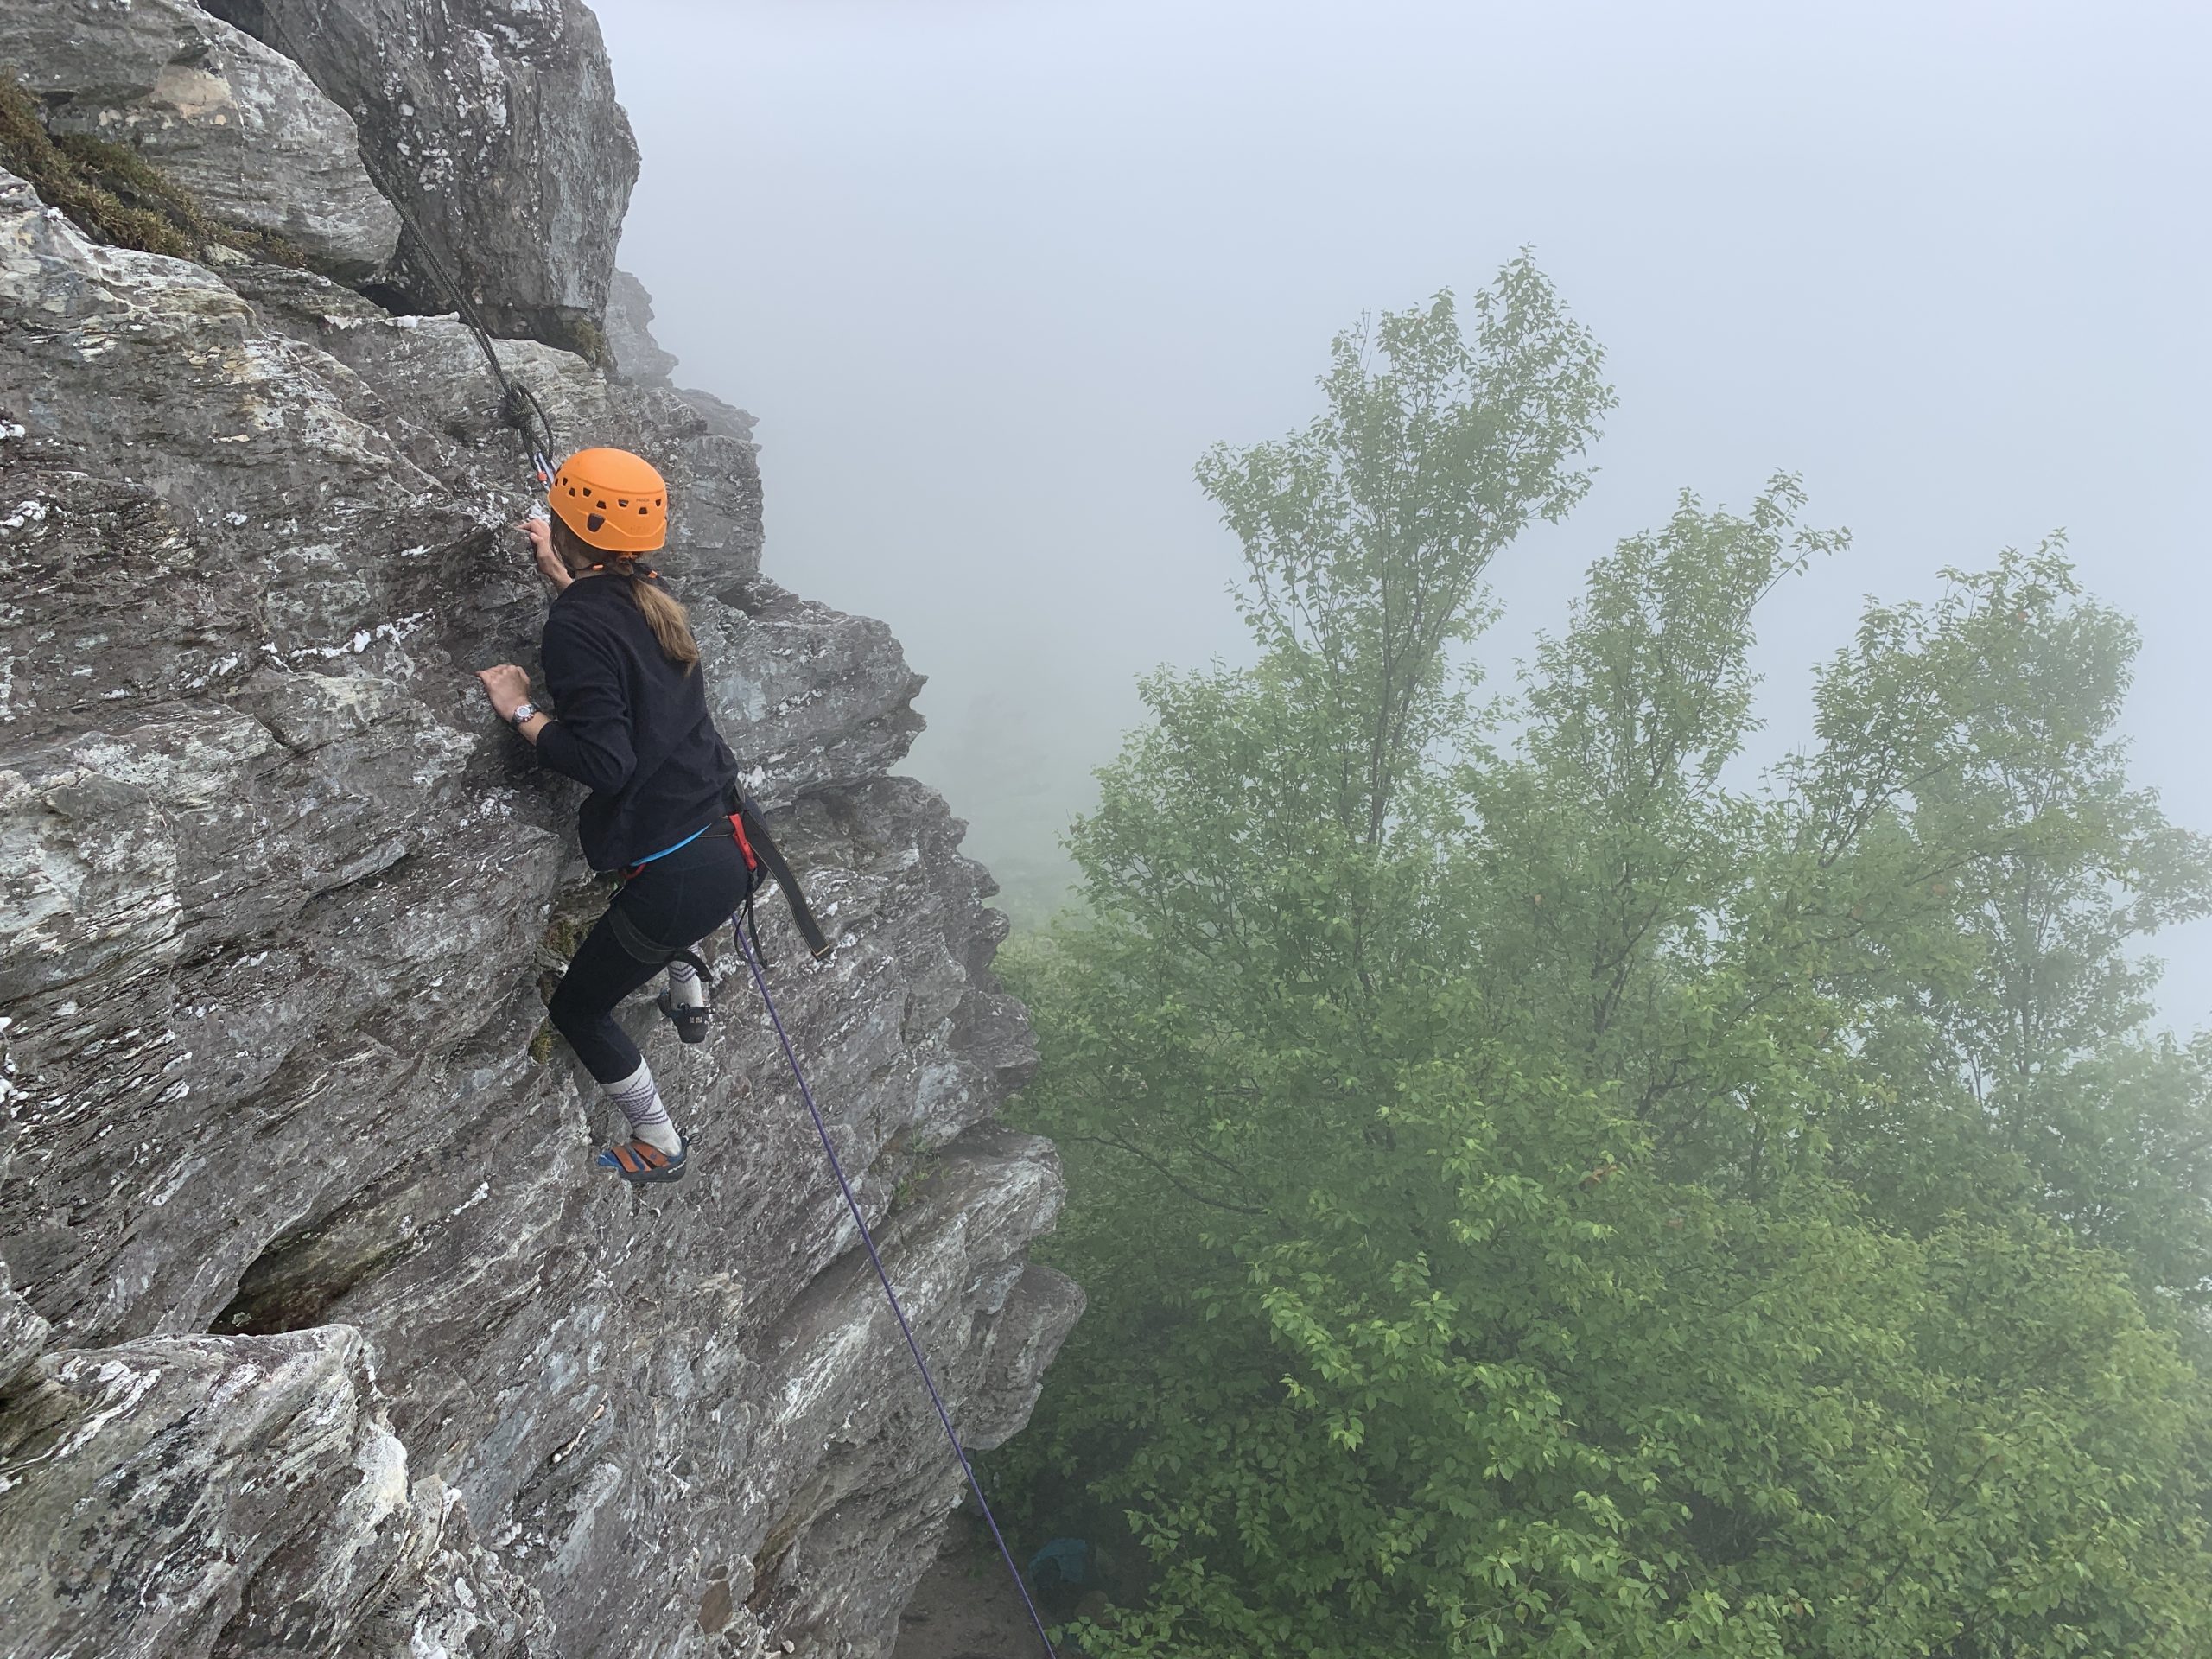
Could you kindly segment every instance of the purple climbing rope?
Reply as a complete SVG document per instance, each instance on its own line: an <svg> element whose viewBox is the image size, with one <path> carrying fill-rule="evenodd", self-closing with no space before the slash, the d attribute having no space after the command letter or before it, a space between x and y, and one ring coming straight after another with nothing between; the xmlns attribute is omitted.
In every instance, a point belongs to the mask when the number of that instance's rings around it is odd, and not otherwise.
<svg viewBox="0 0 2212 1659"><path fill-rule="evenodd" d="M742 927L733 928L847 1205L948 1440L1049 1659L1058 1659L1046 1627L992 1511L916 1337L893 1288L880 1252L836 1151L824 1119L812 1095L766 981L765 972L753 945Z"/></svg>

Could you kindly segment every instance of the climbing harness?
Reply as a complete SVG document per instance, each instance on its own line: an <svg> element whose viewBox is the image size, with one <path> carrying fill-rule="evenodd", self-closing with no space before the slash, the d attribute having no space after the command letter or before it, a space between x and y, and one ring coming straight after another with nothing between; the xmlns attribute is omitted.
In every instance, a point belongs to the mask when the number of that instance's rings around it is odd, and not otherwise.
<svg viewBox="0 0 2212 1659"><path fill-rule="evenodd" d="M365 146L359 148L359 158L372 183L392 207L411 238L413 247L433 278L475 338L500 392L498 411L501 423L518 433L540 488L550 491L555 475L550 458L558 447L552 423L542 403L528 387L511 378L500 361L480 311L463 291L402 196ZM260 17L278 37L283 50L303 68L308 60L273 3L260 6Z"/></svg>
<svg viewBox="0 0 2212 1659"><path fill-rule="evenodd" d="M749 880L741 910L733 919L733 931L749 933L756 953L760 944L754 906L764 868L783 892L794 920L815 961L827 958L832 949L809 904L800 883L768 830L757 802L738 791L734 810L698 833L703 836L733 836L746 862ZM702 991L711 996L713 970L695 951L649 938L618 906L607 913L617 941L630 956L647 963L682 961L699 976ZM639 863L620 872L626 882L645 867Z"/></svg>
<svg viewBox="0 0 2212 1659"><path fill-rule="evenodd" d="M822 1113L814 1098L769 989L760 957L742 930L733 929L850 1214L950 1445L1037 1632L1047 1659L1058 1659L1043 1619L997 1523L932 1374L894 1289L877 1246L840 1160Z"/></svg>

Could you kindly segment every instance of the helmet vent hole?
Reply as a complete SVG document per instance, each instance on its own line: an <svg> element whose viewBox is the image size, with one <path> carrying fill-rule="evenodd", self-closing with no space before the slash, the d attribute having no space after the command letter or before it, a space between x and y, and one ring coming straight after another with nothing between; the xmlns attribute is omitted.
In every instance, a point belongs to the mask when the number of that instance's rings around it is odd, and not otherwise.
<svg viewBox="0 0 2212 1659"><path fill-rule="evenodd" d="M588 530L595 533L602 528L606 521L600 513L594 512L588 515L587 522Z"/></svg>

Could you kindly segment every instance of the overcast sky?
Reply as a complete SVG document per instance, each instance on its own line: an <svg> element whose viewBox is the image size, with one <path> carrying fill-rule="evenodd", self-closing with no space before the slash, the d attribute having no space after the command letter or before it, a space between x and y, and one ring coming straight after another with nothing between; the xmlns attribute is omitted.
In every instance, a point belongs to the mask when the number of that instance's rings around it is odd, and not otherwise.
<svg viewBox="0 0 2212 1659"><path fill-rule="evenodd" d="M2129 717L2139 776L2183 823L2212 830L2201 734L2212 683L2202 498L2212 321L2206 207L2212 8L2112 4L1700 5L1102 0L598 0L645 162L622 256L653 293L678 373L760 416L771 575L806 594L890 620L930 685L913 770L947 789L981 856L1007 859L1082 801L1084 779L1135 715L1137 673L1242 649L1225 590L1236 556L1190 478L1205 445L1274 435L1311 416L1328 338L1363 312L1479 285L1524 244L1603 342L1621 402L1599 448L1599 486L1566 527L1528 537L1496 570L1508 615L1482 655L1506 672L1538 627L1557 627L1589 557L1666 514L1679 487L1738 505L1775 469L1802 473L1815 522L1851 527L1854 548L1780 592L1764 618L1768 758L1807 735L1807 665L1845 640L1864 594L1929 595L1943 564L1976 566L2063 525L2090 588L2139 620L2145 643ZM2168 936L2168 1014L2186 1029L2212 1016L2212 925ZM1006 774L1027 770L1042 787L1024 804Z"/></svg>

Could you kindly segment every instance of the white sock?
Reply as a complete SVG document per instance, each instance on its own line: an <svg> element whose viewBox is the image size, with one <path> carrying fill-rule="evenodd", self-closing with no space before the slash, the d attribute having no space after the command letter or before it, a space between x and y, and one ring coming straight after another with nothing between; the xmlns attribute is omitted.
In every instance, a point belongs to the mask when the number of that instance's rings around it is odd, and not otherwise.
<svg viewBox="0 0 2212 1659"><path fill-rule="evenodd" d="M704 1006L707 999L705 988L699 975L688 963L677 959L670 962L667 968L667 977L671 1002L677 1006L696 1007Z"/></svg>
<svg viewBox="0 0 2212 1659"><path fill-rule="evenodd" d="M618 1083L604 1085L610 1097L628 1121L633 1137L671 1155L682 1150L682 1141L659 1095L648 1065L642 1060L635 1071Z"/></svg>

